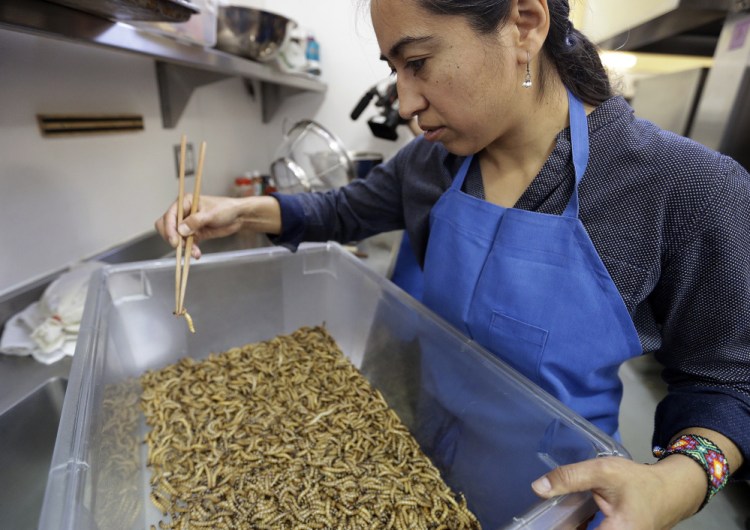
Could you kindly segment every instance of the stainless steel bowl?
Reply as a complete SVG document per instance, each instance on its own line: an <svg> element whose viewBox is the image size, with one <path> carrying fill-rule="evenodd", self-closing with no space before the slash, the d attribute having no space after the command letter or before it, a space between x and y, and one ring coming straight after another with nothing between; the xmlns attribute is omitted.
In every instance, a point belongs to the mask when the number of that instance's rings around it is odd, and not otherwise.
<svg viewBox="0 0 750 530"><path fill-rule="evenodd" d="M220 5L217 22L217 41L216 48L233 54L242 56L256 61L265 62L275 59L289 38L291 29L297 24L292 20L283 16L259 9L229 5Z"/></svg>

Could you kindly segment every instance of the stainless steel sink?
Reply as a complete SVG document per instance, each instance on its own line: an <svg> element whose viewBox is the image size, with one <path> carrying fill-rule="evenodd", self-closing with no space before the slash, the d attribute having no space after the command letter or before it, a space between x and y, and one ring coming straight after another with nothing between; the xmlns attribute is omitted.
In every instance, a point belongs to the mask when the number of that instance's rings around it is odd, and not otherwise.
<svg viewBox="0 0 750 530"><path fill-rule="evenodd" d="M37 528L54 447L67 383L67 378L56 377L48 380L23 397L0 415L0 490L0 527L20 530Z"/></svg>

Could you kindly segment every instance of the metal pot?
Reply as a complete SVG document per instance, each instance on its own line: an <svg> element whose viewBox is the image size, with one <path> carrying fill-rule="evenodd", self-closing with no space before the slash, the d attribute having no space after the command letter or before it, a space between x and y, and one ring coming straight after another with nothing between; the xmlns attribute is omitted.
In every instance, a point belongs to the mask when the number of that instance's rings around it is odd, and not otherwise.
<svg viewBox="0 0 750 530"><path fill-rule="evenodd" d="M382 163L384 160L383 154L375 152L356 151L358 152L350 152L349 157L351 160L354 167L354 173L357 178L365 178L374 167Z"/></svg>
<svg viewBox="0 0 750 530"><path fill-rule="evenodd" d="M287 17L259 9L230 5L220 5L217 22L217 41L216 48L237 55L243 56L259 62L266 62L275 60L290 37L291 29L296 27L296 23Z"/></svg>

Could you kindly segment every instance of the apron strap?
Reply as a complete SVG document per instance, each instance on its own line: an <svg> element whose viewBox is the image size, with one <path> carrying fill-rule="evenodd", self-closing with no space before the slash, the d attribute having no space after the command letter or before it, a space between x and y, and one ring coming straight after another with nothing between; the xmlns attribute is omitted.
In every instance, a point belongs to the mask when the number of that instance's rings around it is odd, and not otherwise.
<svg viewBox="0 0 750 530"><path fill-rule="evenodd" d="M562 215L568 217L578 218L579 209L578 188L586 169L589 155L588 123L583 103L568 90L570 128L571 132L571 144L573 161L575 172L575 182L574 189L568 204ZM474 155L470 155L464 159L451 185L452 189L459 191L461 190Z"/></svg>
<svg viewBox="0 0 750 530"><path fill-rule="evenodd" d="M572 155L575 172L575 182L574 189L568 204L562 216L578 218L579 208L578 187L583 177L588 163L589 153L588 125L585 110L582 102L577 98L568 90L569 110Z"/></svg>
<svg viewBox="0 0 750 530"><path fill-rule="evenodd" d="M470 155L465 158L460 167L451 185L451 188L457 191L461 191L464 182L470 166L473 159L474 155Z"/></svg>

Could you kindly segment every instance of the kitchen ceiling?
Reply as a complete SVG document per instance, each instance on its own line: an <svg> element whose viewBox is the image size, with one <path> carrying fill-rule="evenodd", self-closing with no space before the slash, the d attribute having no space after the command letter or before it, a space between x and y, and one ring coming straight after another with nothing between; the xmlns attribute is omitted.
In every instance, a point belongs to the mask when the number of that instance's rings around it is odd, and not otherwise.
<svg viewBox="0 0 750 530"><path fill-rule="evenodd" d="M668 30L663 30L664 33L654 32L655 24L647 23L599 43L603 49L662 54L686 55L704 57L713 57L726 14L722 14L713 20L672 33ZM699 20L705 20L702 16Z"/></svg>
<svg viewBox="0 0 750 530"><path fill-rule="evenodd" d="M602 49L667 54L676 54L709 57L714 55L716 45L727 15L748 7L745 0L674 0L670 2L659 2L660 8L644 21L623 28L616 33L612 32L599 40L598 44ZM604 7L599 7L599 15L605 14Z"/></svg>

